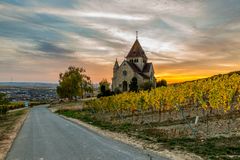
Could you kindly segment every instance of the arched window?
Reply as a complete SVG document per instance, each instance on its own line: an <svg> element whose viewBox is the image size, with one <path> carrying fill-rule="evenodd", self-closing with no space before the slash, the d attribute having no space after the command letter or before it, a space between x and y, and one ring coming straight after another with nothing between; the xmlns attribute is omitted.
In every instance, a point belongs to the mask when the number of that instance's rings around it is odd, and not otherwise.
<svg viewBox="0 0 240 160"><path fill-rule="evenodd" d="M138 59L134 59L134 62L137 63L138 63Z"/></svg>
<svg viewBox="0 0 240 160"><path fill-rule="evenodd" d="M123 72L123 76L127 76L127 71L125 69Z"/></svg>

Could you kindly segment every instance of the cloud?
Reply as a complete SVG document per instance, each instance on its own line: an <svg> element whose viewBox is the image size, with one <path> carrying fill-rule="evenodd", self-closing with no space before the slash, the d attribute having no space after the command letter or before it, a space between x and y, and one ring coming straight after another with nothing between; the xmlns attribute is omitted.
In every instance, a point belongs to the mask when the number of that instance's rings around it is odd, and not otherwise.
<svg viewBox="0 0 240 160"><path fill-rule="evenodd" d="M57 54L67 54L75 52L72 50L63 48L56 45L52 43L46 42L40 42L36 48L38 50L42 52L50 53L51 55L51 53L59 55Z"/></svg>
<svg viewBox="0 0 240 160"><path fill-rule="evenodd" d="M0 2L4 4L8 4L24 7L44 7L49 6L63 8L73 8L76 4L80 4L80 1L76 0L70 0L72 1L66 0L50 0L52 1L46 0L41 0L41 2L40 3L35 1L36 0L20 0L22 1L18 0L3 0Z"/></svg>
<svg viewBox="0 0 240 160"><path fill-rule="evenodd" d="M102 12L104 11L98 12L81 11L74 9L76 10L71 9L69 10L59 9L49 8L45 8L37 11L37 13L46 13L51 15L55 15L68 17L93 18L99 18L110 19L119 20L136 21L141 21L150 19L151 18L144 15L135 15L123 14L119 14L111 12Z"/></svg>
<svg viewBox="0 0 240 160"><path fill-rule="evenodd" d="M155 64L156 75L171 81L177 81L185 79L197 78L239 69L240 59L239 49L240 43L240 2L237 0L226 1L222 0L213 0L209 1L205 0L194 1L190 0L130 0L113 0L109 1L105 0L93 0L89 1L79 0L43 0L39 1L31 0L1 0L0 5L0 81L6 80L12 77L16 80L49 81L57 82L58 74L70 65L84 66L95 83L103 78L107 78L111 81L112 71L112 66L116 58L122 61L130 49L135 39L135 31L139 30L139 40L151 61ZM37 76L43 74L48 76Z"/></svg>

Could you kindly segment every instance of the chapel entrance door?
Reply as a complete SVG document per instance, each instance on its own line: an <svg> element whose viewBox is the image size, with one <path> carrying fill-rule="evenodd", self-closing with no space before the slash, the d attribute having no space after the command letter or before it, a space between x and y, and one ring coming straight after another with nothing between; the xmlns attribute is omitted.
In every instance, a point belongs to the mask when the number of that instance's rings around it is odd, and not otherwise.
<svg viewBox="0 0 240 160"><path fill-rule="evenodd" d="M128 85L127 81L123 81L123 85L122 83L123 88L122 91L124 92L128 90Z"/></svg>

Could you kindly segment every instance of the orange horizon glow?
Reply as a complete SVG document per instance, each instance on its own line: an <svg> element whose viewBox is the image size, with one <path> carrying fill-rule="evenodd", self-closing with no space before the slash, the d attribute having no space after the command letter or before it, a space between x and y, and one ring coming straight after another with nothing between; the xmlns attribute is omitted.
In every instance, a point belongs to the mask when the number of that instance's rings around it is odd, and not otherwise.
<svg viewBox="0 0 240 160"><path fill-rule="evenodd" d="M212 72L204 74L198 75L193 75L195 74L191 75L190 74L188 75L183 75L179 74L179 75L174 74L160 73L159 72L155 73L155 79L156 77L157 81L159 81L163 79L165 79L169 85L170 84L171 84L183 82L195 80L206 78L216 75L221 74L226 74L231 72L240 71L240 70L228 70L226 71L227 70L220 72ZM93 79L94 84L95 83L99 83L102 79L106 78L110 83L112 82L111 78L112 75L108 76L106 76L102 78L98 79Z"/></svg>
<svg viewBox="0 0 240 160"><path fill-rule="evenodd" d="M221 74L225 74L230 72L239 71L240 71L240 70L235 69L237 70L225 70L221 72L220 71L212 72L212 71L208 73L204 74L197 75L195 74L183 74L179 73L177 74L173 74L165 72L166 73L159 72L155 72L155 78L159 81L163 79L165 79L169 85L170 84L182 82L195 80L199 79L206 78L216 75ZM18 81L14 80L14 79L2 81L3 82L11 81L16 82L39 82L54 83L58 83L58 76L60 72L64 72L67 68L66 69L59 72L57 71L53 73L50 73L46 74L45 77L47 79L40 81L36 81L35 79L31 79L31 77L27 77L24 75L20 76ZM99 70L94 70L96 69L90 71L86 70L86 74L89 76L90 76L92 83L96 84L100 82L103 79L107 79L111 84L112 80L112 74L102 74L97 71ZM40 75L37 77L33 77L36 78L41 79L43 76L44 75ZM53 79L51 80L49 82L49 79ZM108 69L111 70L111 68Z"/></svg>

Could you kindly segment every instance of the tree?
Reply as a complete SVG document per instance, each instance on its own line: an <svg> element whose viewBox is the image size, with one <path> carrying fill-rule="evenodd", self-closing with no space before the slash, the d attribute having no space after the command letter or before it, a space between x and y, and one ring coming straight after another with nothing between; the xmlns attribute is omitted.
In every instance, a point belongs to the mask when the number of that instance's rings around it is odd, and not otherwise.
<svg viewBox="0 0 240 160"><path fill-rule="evenodd" d="M132 80L129 85L130 91L137 92L138 91L138 87L137 78L133 77L135 78L132 78Z"/></svg>
<svg viewBox="0 0 240 160"><path fill-rule="evenodd" d="M99 93L97 97L98 97L98 98L106 96L110 96L114 94L114 93L110 91L110 83L106 80L108 79L103 79L99 84L100 91L100 95Z"/></svg>
<svg viewBox="0 0 240 160"><path fill-rule="evenodd" d="M5 115L7 113L8 109L8 107L6 106L9 102L6 97L6 94L2 93L0 93L0 115Z"/></svg>
<svg viewBox="0 0 240 160"><path fill-rule="evenodd" d="M0 93L0 105L4 105L9 103L9 102L6 97L6 94L2 93Z"/></svg>
<svg viewBox="0 0 240 160"><path fill-rule="evenodd" d="M92 92L93 88L91 82L90 77L85 74L85 69L72 66L71 65L65 73L60 73L59 76L59 86L57 86L57 94L58 94L60 98L67 98L71 100L78 98L76 97L78 96L83 97L84 93L87 92Z"/></svg>
<svg viewBox="0 0 240 160"><path fill-rule="evenodd" d="M165 86L166 88L167 84L167 81L165 79L161 79L163 80L157 82L157 87L160 87Z"/></svg>
<svg viewBox="0 0 240 160"><path fill-rule="evenodd" d="M143 90L149 90L149 91L154 87L153 83L149 82L145 82L139 87Z"/></svg>
<svg viewBox="0 0 240 160"><path fill-rule="evenodd" d="M106 91L106 90L110 90L110 83L106 80L108 79L103 79L100 83L99 81L100 92L102 93Z"/></svg>
<svg viewBox="0 0 240 160"><path fill-rule="evenodd" d="M121 91L117 86L114 90L114 94L120 94L121 92Z"/></svg>

